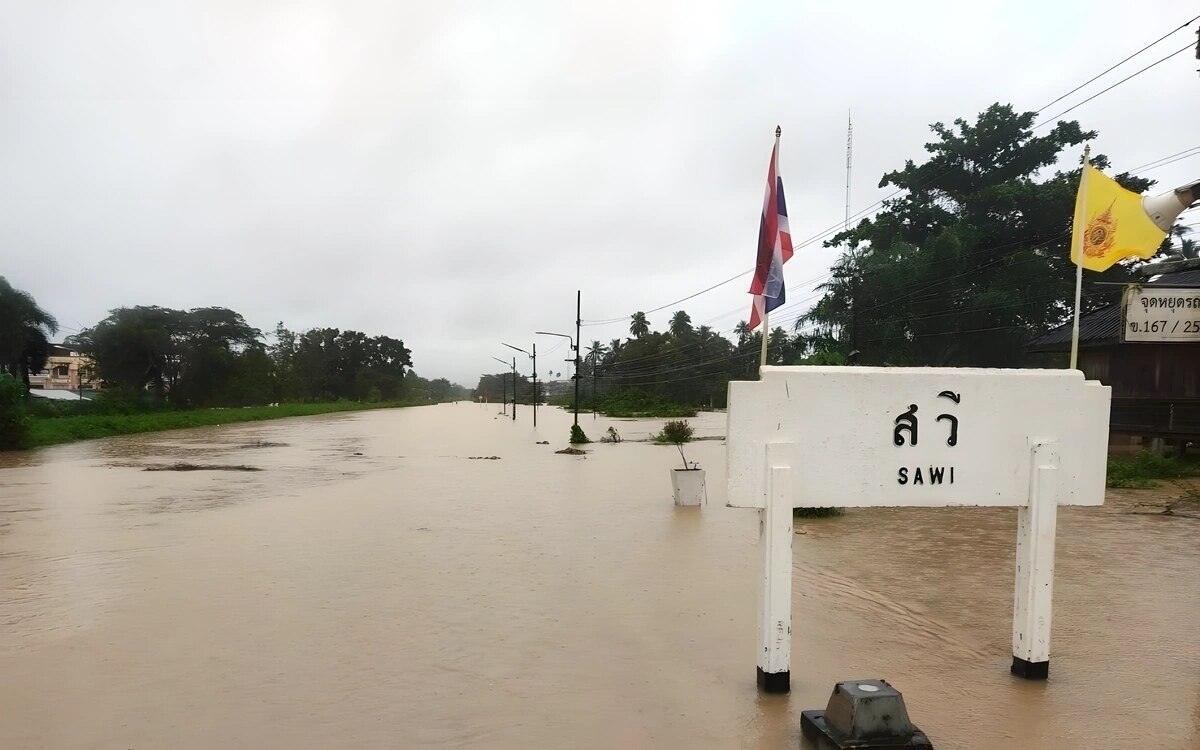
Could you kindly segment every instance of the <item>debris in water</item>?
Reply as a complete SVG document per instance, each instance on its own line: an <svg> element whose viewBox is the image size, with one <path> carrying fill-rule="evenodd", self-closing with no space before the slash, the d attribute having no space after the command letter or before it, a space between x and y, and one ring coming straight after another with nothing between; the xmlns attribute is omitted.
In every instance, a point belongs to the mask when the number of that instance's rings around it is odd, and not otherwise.
<svg viewBox="0 0 1200 750"><path fill-rule="evenodd" d="M270 448L283 447L287 447L291 444L281 442L263 441L256 441L254 442L246 443L235 446L239 449Z"/></svg>
<svg viewBox="0 0 1200 750"><path fill-rule="evenodd" d="M491 456L475 456L467 457L471 460L500 460L500 457L495 455Z"/></svg>
<svg viewBox="0 0 1200 750"><path fill-rule="evenodd" d="M587 453L587 451L573 447L569 447L564 449L556 451L555 454L579 455L583 455Z"/></svg>
<svg viewBox="0 0 1200 750"><path fill-rule="evenodd" d="M152 465L144 467L144 471L177 471L181 472L190 471L232 471L253 472L262 471L257 467L245 465L226 465L204 464L195 464L183 462L178 462L171 464L162 464Z"/></svg>
<svg viewBox="0 0 1200 750"><path fill-rule="evenodd" d="M537 441L536 444L541 445L548 445L550 441L547 440L543 441Z"/></svg>

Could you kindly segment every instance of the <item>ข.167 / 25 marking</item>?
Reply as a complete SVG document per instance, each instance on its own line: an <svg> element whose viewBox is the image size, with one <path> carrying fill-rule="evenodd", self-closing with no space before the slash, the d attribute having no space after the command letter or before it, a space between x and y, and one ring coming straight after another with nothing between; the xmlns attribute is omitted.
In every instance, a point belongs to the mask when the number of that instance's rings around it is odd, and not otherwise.
<svg viewBox="0 0 1200 750"><path fill-rule="evenodd" d="M1156 321L1144 321L1140 322L1134 321L1129 323L1129 329L1131 333L1177 333L1181 322L1183 323L1182 333L1189 333L1200 334L1200 320L1173 321L1168 332L1169 321L1163 320Z"/></svg>

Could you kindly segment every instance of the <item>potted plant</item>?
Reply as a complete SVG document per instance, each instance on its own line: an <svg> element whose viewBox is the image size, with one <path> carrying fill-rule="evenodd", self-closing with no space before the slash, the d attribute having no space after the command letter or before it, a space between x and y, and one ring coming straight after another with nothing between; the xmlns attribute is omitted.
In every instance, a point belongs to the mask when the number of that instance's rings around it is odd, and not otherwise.
<svg viewBox="0 0 1200 750"><path fill-rule="evenodd" d="M679 451L683 462L683 468L673 468L671 475L675 504L683 506L698 506L704 504L706 498L705 473L694 461L689 465L682 448L683 443L690 442L694 432L687 420L668 420L657 437L658 442L674 444Z"/></svg>

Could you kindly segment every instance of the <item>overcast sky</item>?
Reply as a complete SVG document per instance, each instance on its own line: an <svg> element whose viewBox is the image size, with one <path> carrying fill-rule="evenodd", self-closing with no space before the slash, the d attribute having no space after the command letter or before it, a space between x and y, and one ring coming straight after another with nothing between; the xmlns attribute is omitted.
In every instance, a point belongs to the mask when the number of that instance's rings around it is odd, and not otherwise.
<svg viewBox="0 0 1200 750"><path fill-rule="evenodd" d="M404 338L420 374L474 385L480 371L498 371L503 340L528 349L536 329L573 333L575 289L582 289L584 320L603 320L665 305L752 267L773 127L783 126L782 163L794 237L801 240L839 223L844 212L846 111L854 120L853 212L878 200L880 174L922 156L930 122L974 116L996 100L1033 111L1200 12L1200 5L1183 1L889 2L633 2L228 2L0 1L0 272L60 319L63 336L96 322L118 305L228 306L259 328L333 326ZM1189 50L1073 112L1120 172L1200 144L1200 63ZM745 277L682 304L696 323L728 331L750 311ZM800 250L785 268L790 300L800 302L834 256L818 244ZM1050 115L1194 40L1195 24L1050 110ZM1148 173L1168 188L1200 176L1200 155ZM624 322L584 327L584 341L628 335ZM564 340L536 337L548 360L567 357ZM671 308L649 315L654 328L664 327Z"/></svg>

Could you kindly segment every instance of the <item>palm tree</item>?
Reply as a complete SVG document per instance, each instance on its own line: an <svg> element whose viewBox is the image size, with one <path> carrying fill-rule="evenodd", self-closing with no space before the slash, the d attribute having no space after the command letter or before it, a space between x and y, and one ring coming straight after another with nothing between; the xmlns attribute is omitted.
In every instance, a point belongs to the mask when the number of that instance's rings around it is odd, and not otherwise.
<svg viewBox="0 0 1200 750"><path fill-rule="evenodd" d="M606 368L612 364L618 357L622 348L622 342L620 338L610 340L602 361L602 365Z"/></svg>
<svg viewBox="0 0 1200 750"><path fill-rule="evenodd" d="M590 365L598 365L602 360L607 351L607 347L599 340L594 340L588 350L588 354L584 359L584 363Z"/></svg>
<svg viewBox="0 0 1200 750"><path fill-rule="evenodd" d="M57 333L58 327L54 317L40 308L30 294L13 287L4 277L0 277L0 372L7 372L23 381L27 390L29 389L29 374L43 369L50 352L49 336Z"/></svg>
<svg viewBox="0 0 1200 750"><path fill-rule="evenodd" d="M672 335L678 338L683 338L692 332L690 316L683 310L678 310L672 316L669 325L669 329Z"/></svg>
<svg viewBox="0 0 1200 750"><path fill-rule="evenodd" d="M734 333L736 334L739 345L744 345L752 335L752 332L746 320L742 320L734 327Z"/></svg>
<svg viewBox="0 0 1200 750"><path fill-rule="evenodd" d="M644 312L638 311L631 316L630 333L634 338L639 338L649 332L650 329L648 321Z"/></svg>
<svg viewBox="0 0 1200 750"><path fill-rule="evenodd" d="M1185 237L1192 231L1190 227L1180 224L1176 224L1167 235L1160 248L1160 252L1164 252L1169 260L1195 259L1200 255L1200 248L1195 240ZM1177 239L1179 244L1178 248L1174 245Z"/></svg>

